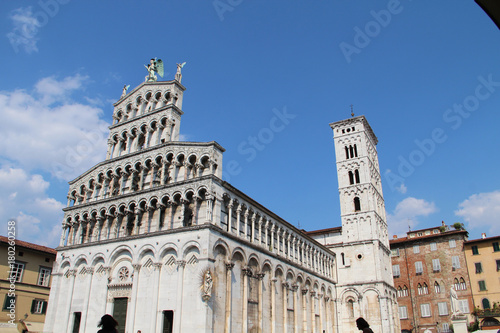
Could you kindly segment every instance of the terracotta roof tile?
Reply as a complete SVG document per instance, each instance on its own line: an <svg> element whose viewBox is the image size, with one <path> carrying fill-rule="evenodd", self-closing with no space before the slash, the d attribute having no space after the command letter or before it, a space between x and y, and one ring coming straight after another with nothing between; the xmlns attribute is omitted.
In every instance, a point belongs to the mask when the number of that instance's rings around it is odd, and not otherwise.
<svg viewBox="0 0 500 333"><path fill-rule="evenodd" d="M33 250L55 255L58 253L55 249L48 247L31 243L15 239L15 243L17 247L22 247ZM0 234L0 243L4 243L8 245L9 241L8 237L2 236Z"/></svg>

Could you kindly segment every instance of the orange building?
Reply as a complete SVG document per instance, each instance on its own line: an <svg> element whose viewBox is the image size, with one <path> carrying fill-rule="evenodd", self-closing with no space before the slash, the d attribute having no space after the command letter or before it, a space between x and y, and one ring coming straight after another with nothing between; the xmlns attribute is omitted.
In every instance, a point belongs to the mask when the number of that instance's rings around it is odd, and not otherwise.
<svg viewBox="0 0 500 333"><path fill-rule="evenodd" d="M472 240L465 242L465 253L467 260L471 285L475 308L474 312L480 324L483 329L500 329L500 236L490 237L486 238L484 233L483 238Z"/></svg>
<svg viewBox="0 0 500 333"><path fill-rule="evenodd" d="M467 238L467 232L463 230L451 230L444 224L438 227L407 232L407 237L395 238L389 242L392 253L392 265L395 287L397 291L399 311L402 332L419 332L426 330L437 333L451 332L451 316L450 291L452 287L456 290L459 300L460 311L467 315L469 322L474 321L471 314L473 307L472 296L463 245Z"/></svg>

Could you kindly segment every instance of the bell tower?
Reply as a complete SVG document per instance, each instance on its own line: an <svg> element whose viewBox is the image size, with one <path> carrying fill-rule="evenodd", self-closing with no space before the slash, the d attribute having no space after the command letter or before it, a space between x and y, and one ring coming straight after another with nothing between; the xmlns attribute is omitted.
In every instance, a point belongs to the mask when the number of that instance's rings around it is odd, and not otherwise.
<svg viewBox="0 0 500 333"><path fill-rule="evenodd" d="M376 239L382 243L385 247L389 247L386 217L377 152L376 147L378 140L364 116L360 116L329 124L334 134L334 138L341 210L343 241L348 242L363 241Z"/></svg>
<svg viewBox="0 0 500 333"><path fill-rule="evenodd" d="M366 318L375 332L399 332L399 321L397 310L396 293L393 280L384 200L382 190L380 172L376 147L378 141L364 115L351 118L329 124L333 131L337 170L342 224L340 234L327 245L337 255L338 265L339 324L348 331L355 330L355 319L361 316Z"/></svg>

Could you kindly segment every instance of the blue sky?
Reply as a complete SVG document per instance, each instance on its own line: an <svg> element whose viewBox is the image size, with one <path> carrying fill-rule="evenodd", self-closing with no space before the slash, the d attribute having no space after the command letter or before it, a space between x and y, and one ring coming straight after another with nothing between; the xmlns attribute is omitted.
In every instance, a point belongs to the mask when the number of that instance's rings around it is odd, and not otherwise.
<svg viewBox="0 0 500 333"><path fill-rule="evenodd" d="M500 31L474 1L293 1L227 0L205 1L39 1L1 1L0 128L0 220L16 219L19 239L52 246L57 246L69 181L105 157L107 128L111 120L113 102L119 98L123 84L140 85L146 74L144 66L152 56L164 59L166 79L173 79L177 63L186 61L182 82L186 87L181 132L184 141L217 141L225 148L224 161L225 179L294 225L311 230L340 226L340 214L332 134L328 124L350 117L351 103L356 115L365 115L379 139L378 149L390 234L404 235L410 223L413 230L462 221L474 239L484 232L491 236L500 234L499 138L500 74ZM284 126L270 126L276 116Z"/></svg>

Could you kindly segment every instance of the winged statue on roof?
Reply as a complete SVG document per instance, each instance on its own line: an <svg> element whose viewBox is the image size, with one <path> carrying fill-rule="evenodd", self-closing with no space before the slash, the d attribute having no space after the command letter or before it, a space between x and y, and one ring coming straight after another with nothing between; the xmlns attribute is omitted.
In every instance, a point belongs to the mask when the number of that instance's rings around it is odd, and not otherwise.
<svg viewBox="0 0 500 333"><path fill-rule="evenodd" d="M157 81L157 77L155 73L159 73L157 74L161 77L163 77L164 73L164 67L163 62L162 60L155 57L151 59L149 64L145 66L148 71L148 75L145 77L145 81L148 82L155 82Z"/></svg>

